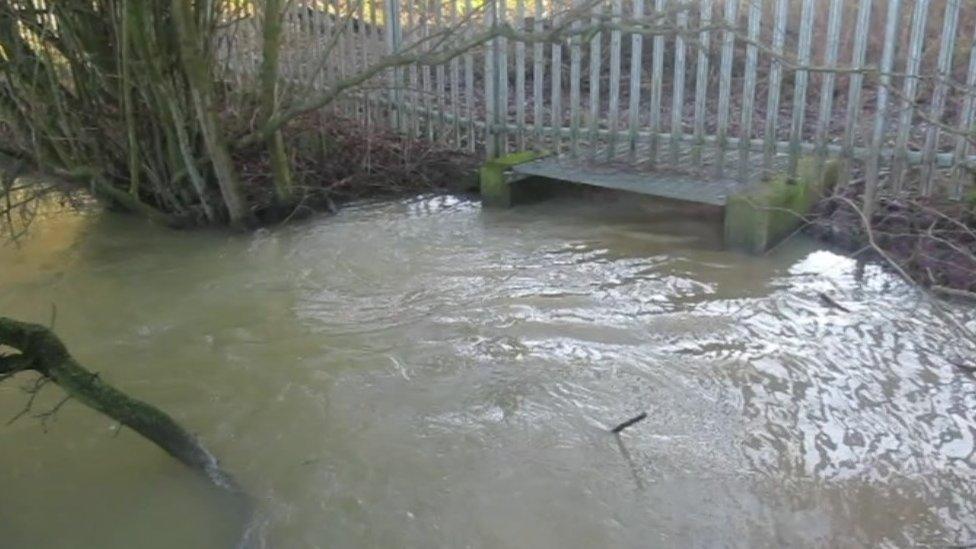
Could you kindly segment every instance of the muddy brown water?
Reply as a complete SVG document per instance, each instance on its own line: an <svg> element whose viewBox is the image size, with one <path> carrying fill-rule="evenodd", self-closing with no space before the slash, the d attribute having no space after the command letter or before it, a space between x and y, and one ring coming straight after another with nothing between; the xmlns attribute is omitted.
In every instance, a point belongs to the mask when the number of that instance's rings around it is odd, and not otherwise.
<svg viewBox="0 0 976 549"><path fill-rule="evenodd" d="M896 547L976 542L976 380L950 365L960 348L926 299L888 274L798 238L763 259L721 252L715 221L626 197L595 195L494 212L464 198L427 196L352 206L335 216L248 235L167 231L124 216L94 213L44 220L20 248L0 247L0 311L5 315L47 323L56 304L56 328L80 360L118 386L171 412L204 440L255 498L259 517L249 525L253 545L266 547L557 548L620 547ZM0 428L0 547L182 548L235 546L242 525L220 493L134 434L70 401L46 427L28 417ZM0 386L0 420L14 416L25 403L26 377ZM643 410L650 416L615 439L605 429ZM49 387L37 402L38 411L59 401L57 390ZM825 291L852 312L829 309L817 297ZM956 306L951 314L975 327L971 309Z"/></svg>

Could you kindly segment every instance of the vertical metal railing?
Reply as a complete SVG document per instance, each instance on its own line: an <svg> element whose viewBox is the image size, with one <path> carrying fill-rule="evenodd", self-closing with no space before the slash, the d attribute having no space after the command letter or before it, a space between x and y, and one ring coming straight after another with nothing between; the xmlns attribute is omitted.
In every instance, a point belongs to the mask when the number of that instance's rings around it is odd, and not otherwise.
<svg viewBox="0 0 976 549"><path fill-rule="evenodd" d="M849 75L849 83L843 141L843 156L848 159L854 159L854 150L858 124L861 118L861 104L865 75L861 70L866 67L867 49L873 9L872 4L873 0L860 0L856 20L854 31L850 66L853 72Z"/></svg>
<svg viewBox="0 0 976 549"><path fill-rule="evenodd" d="M895 146L895 157L891 169L891 179L892 187L897 191L901 190L905 178L909 151L908 142L914 120L916 96L920 81L920 73L926 25L929 8L929 0L916 0L912 18L911 30L904 72L903 85L900 95L900 111L898 121L898 128Z"/></svg>
<svg viewBox="0 0 976 549"><path fill-rule="evenodd" d="M707 30L701 30L698 36L698 49L694 104L694 146L692 152L692 160L695 165L701 162L705 143L710 57L710 42L711 33ZM701 0L699 14L699 28L706 29L712 24L713 0Z"/></svg>
<svg viewBox="0 0 976 549"><path fill-rule="evenodd" d="M633 33L631 41L631 55L628 112L628 130L629 152L628 157L633 163L637 158L637 147L640 124L641 86L643 74L643 34ZM633 0L633 9L632 13L633 19L638 20L644 18L644 0Z"/></svg>
<svg viewBox="0 0 976 549"><path fill-rule="evenodd" d="M928 113L928 121L922 159L923 173L921 182L923 194L931 194L935 171L935 156L941 131L941 127L937 122L942 120L949 90L959 17L961 6L961 0L946 0L942 31L936 71L936 79Z"/></svg>
<svg viewBox="0 0 976 549"><path fill-rule="evenodd" d="M623 0L296 0L286 19L289 51L282 57L290 94L307 87L320 92L393 54L434 52L506 24L515 32L538 36L565 21L573 32L554 41L512 40L500 36L439 64L423 63L388 68L356 97L346 97L336 115L365 117L370 128L382 122L412 137L431 139L493 157L513 149L541 149L594 162L622 162L640 170L700 168L707 177L754 179L773 172L795 172L802 156L814 155L819 169L829 158L847 159L872 189L961 196L972 180L974 123L976 115L976 3L962 0ZM261 62L256 22L241 21L227 27L219 42L224 77L235 86L249 86Z"/></svg>
<svg viewBox="0 0 976 549"><path fill-rule="evenodd" d="M616 155L619 126L619 110L621 90L621 69L622 33L618 30L612 30L610 40L610 64L608 98L608 118L609 140L606 150L606 158L612 160ZM622 0L612 0L611 7L612 23L619 24L621 20L623 5Z"/></svg>
<svg viewBox="0 0 976 549"><path fill-rule="evenodd" d="M664 75L664 58L665 36L661 34L656 34L653 39L652 66L649 121L650 141L648 159L652 165L656 163L658 152L658 143L661 126L662 94ZM666 6L666 0L654 0L654 16L662 13ZM659 24L660 20L653 17L654 24Z"/></svg>
<svg viewBox="0 0 976 549"><path fill-rule="evenodd" d="M879 184L881 150L884 144L885 133L890 115L887 111L889 91L892 81L891 73L893 68L896 44L896 38L899 24L901 0L889 0L887 7L888 13L886 18L884 34L884 42L879 71L873 130L871 135L870 148L866 162L865 189L865 199L868 204L873 204Z"/></svg>
<svg viewBox="0 0 976 549"><path fill-rule="evenodd" d="M385 0L385 15L387 50L388 55L396 55L402 47L402 34L400 0ZM403 68L395 68L389 71L390 117L394 129L402 131L405 129L405 124L403 106L403 92L402 88L403 78Z"/></svg>
<svg viewBox="0 0 976 549"><path fill-rule="evenodd" d="M747 38L749 42L746 46L745 75L743 89L740 129L739 156L739 175L740 179L748 178L748 172L751 167L750 162L751 148L750 144L754 117L756 86L757 87L758 44L762 14L762 0L749 0Z"/></svg>
<svg viewBox="0 0 976 549"><path fill-rule="evenodd" d="M976 89L976 30L971 36L971 41L968 70L965 85L970 92L965 97L958 122L956 127L957 133L953 153L953 165L951 177L951 196L956 199L961 198L967 174L963 164L972 147L968 136L976 135L976 125L974 125L974 114L976 114L976 93L972 92Z"/></svg>
<svg viewBox="0 0 976 549"><path fill-rule="evenodd" d="M722 34L721 63L720 73L717 121L717 130L716 172L719 177L723 176L726 158L726 153L729 149L729 124L731 104L733 59L735 44L736 29L738 28L738 14L739 0L725 0L725 22L726 28Z"/></svg>

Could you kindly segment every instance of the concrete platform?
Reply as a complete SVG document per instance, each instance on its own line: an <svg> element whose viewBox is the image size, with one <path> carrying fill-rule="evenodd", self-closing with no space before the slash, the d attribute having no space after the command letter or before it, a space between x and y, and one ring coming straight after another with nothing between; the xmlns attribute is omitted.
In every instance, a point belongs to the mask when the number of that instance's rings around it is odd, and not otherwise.
<svg viewBox="0 0 976 549"><path fill-rule="evenodd" d="M727 151L720 154L715 146L690 146L685 143L676 146L670 142L662 140L653 148L647 142L634 151L621 147L579 150L575 156L567 152L558 155L550 154L510 165L508 171L519 176L532 176L567 182L625 191L670 199L724 207L731 196L740 194L774 176L785 173L788 169L788 156L776 154L766 166L762 153L751 151L744 153L737 150Z"/></svg>
<svg viewBox="0 0 976 549"><path fill-rule="evenodd" d="M671 165L660 162L629 163L618 158L601 161L595 159L608 157L597 151L586 158L542 154L526 150L489 161L481 170L481 193L486 206L511 207L522 193L519 181L544 179L551 184L580 184L717 207L724 209L725 240L727 247L760 254L796 229L818 199L837 182L842 168L836 161L824 162L812 157L799 159L795 176L788 176L788 158L778 157L766 165L761 155L735 152L722 158L708 157L700 151L692 151L683 155L670 154Z"/></svg>
<svg viewBox="0 0 976 549"><path fill-rule="evenodd" d="M598 187L632 192L671 199L717 206L725 206L730 196L743 192L751 183L744 183L731 178L705 179L700 176L663 169L647 173L642 170L636 170L631 166L616 164L596 164L576 159L552 156L513 166L511 172L518 175L543 177L549 179Z"/></svg>

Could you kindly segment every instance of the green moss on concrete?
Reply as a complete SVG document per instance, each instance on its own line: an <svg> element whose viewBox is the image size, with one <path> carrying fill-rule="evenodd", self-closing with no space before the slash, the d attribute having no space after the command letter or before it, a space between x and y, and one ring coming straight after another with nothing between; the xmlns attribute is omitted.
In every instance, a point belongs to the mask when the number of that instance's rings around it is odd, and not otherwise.
<svg viewBox="0 0 976 549"><path fill-rule="evenodd" d="M512 186L508 176L508 171L514 166L535 160L546 155L546 153L531 151L521 151L488 161L479 171L480 179L480 191L484 205L492 207L510 207L513 202L513 193Z"/></svg>
<svg viewBox="0 0 976 549"><path fill-rule="evenodd" d="M489 164L494 164L511 168L511 167L538 159L546 155L546 153L535 151L520 151L503 156L489 161Z"/></svg>
<svg viewBox="0 0 976 549"><path fill-rule="evenodd" d="M843 174L844 166L842 162L832 161L822 164L814 158L804 158L799 162L796 179L781 175L773 178L746 192L730 197L725 210L725 239L726 247L756 254L761 254L797 229L803 222L803 218L821 198L831 191Z"/></svg>
<svg viewBox="0 0 976 549"><path fill-rule="evenodd" d="M480 192L482 199L484 205L494 207L510 207L512 203L512 198L511 187L507 180L505 167L489 162L484 165L480 170Z"/></svg>

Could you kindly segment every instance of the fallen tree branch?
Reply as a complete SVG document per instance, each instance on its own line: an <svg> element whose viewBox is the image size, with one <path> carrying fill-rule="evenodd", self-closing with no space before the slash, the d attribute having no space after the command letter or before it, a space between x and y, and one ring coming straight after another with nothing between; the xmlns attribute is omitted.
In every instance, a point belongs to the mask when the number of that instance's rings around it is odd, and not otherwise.
<svg viewBox="0 0 976 549"><path fill-rule="evenodd" d="M64 390L67 396L54 409L42 415L42 419L49 417L69 398L79 401L130 428L188 467L206 475L213 483L226 490L237 493L242 492L234 479L222 469L214 456L202 446L200 442L166 413L147 403L129 396L102 380L99 375L84 368L72 357L58 337L46 327L0 317L0 345L15 349L19 354L0 357L0 378L31 369L41 375L34 387L51 380ZM19 417L29 410L37 391L33 391L31 400Z"/></svg>

